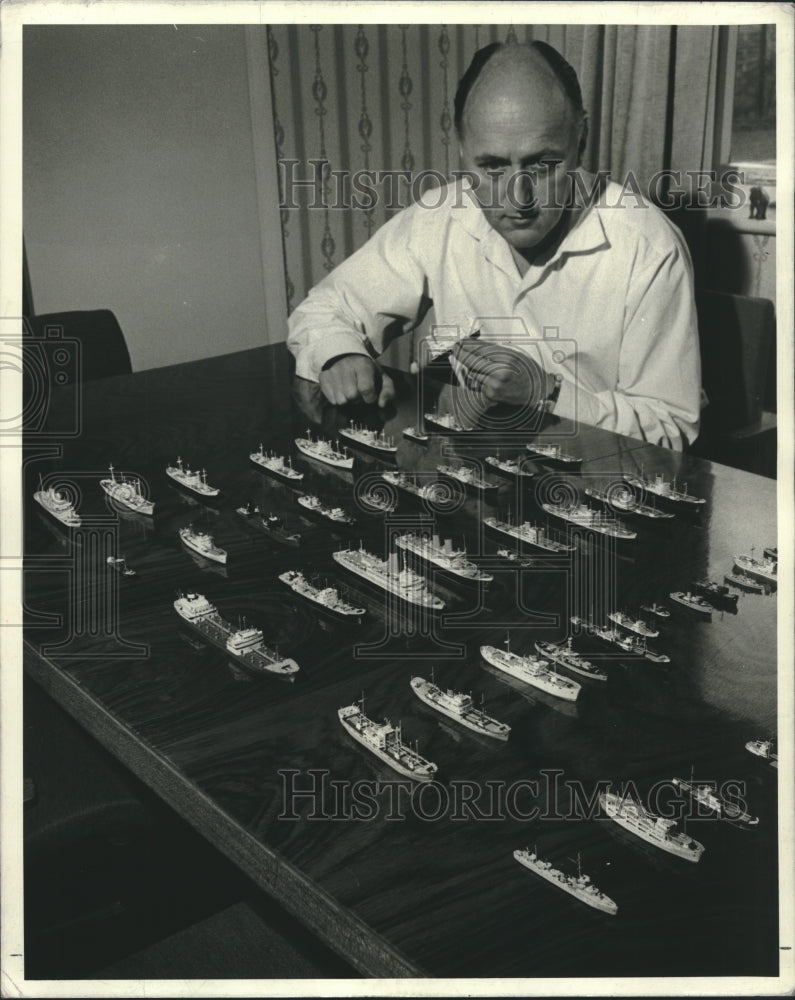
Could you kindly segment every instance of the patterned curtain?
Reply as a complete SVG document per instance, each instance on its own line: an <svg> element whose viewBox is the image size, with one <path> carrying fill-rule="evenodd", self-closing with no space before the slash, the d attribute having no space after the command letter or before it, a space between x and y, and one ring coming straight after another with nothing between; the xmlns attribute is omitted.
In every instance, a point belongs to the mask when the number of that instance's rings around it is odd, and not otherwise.
<svg viewBox="0 0 795 1000"><path fill-rule="evenodd" d="M362 245L379 226L424 190L398 178L399 171L427 177L427 186L440 183L460 166L453 120L453 100L458 81L478 48L493 41L546 41L560 51L577 70L592 125L583 163L590 169L608 169L619 182L629 168L644 184L655 170L676 166L697 170L710 164L717 28L708 27L577 25L281 25L267 27L277 155L280 161L281 221L289 312L321 278ZM344 179L361 170L378 197L355 192Z"/></svg>

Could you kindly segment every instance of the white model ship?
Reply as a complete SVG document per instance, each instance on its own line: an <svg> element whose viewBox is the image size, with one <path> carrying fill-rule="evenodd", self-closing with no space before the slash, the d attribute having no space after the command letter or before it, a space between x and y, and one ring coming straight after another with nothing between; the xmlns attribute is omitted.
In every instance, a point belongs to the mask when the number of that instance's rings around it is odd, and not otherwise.
<svg viewBox="0 0 795 1000"><path fill-rule="evenodd" d="M560 444L547 444L540 442L534 442L526 445L526 450L532 454L559 464L572 466L581 464L582 459L565 452L561 448Z"/></svg>
<svg viewBox="0 0 795 1000"><path fill-rule="evenodd" d="M676 821L657 816L646 809L638 802L611 792L604 792L599 795L600 804L608 816L621 826L652 845L691 862L698 862L705 850L704 846L689 836L684 831L674 833L672 828L676 826Z"/></svg>
<svg viewBox="0 0 795 1000"><path fill-rule="evenodd" d="M632 490L627 487L620 490L614 490L609 493L595 487L585 487L585 494L611 507L615 510L644 517L653 520L671 520L675 515L671 512L660 510L656 506L645 504L637 500Z"/></svg>
<svg viewBox="0 0 795 1000"><path fill-rule="evenodd" d="M545 641L536 641L535 646L538 653L550 660L582 676L595 680L607 681L607 674L574 650L572 646L572 638L570 637L563 643L557 644Z"/></svg>
<svg viewBox="0 0 795 1000"><path fill-rule="evenodd" d="M73 503L65 496L53 487L44 490L40 476L39 490L34 493L34 499L51 515L67 527L79 527L82 523Z"/></svg>
<svg viewBox="0 0 795 1000"><path fill-rule="evenodd" d="M340 429L339 433L355 443L380 452L391 454L396 453L397 449L393 439L384 435L383 431L379 432L354 424L350 427Z"/></svg>
<svg viewBox="0 0 795 1000"><path fill-rule="evenodd" d="M414 425L410 427L404 428L402 432L405 437L420 443L426 443L430 440L430 436L418 430Z"/></svg>
<svg viewBox="0 0 795 1000"><path fill-rule="evenodd" d="M222 618L213 604L200 594L189 593L181 596L174 602L174 608L183 619L214 645L231 655L244 666L256 672L265 672L285 676L295 675L299 668L294 659L281 657L277 649L272 649L265 645L262 630L244 625L237 629Z"/></svg>
<svg viewBox="0 0 795 1000"><path fill-rule="evenodd" d="M589 876L582 874L579 855L577 860L578 866L578 876L567 875L552 866L550 862L540 859L535 849L531 852L529 848L522 850L515 850L512 855L518 862L559 888L565 891L586 904L610 915L614 915L619 911L616 903L592 884Z"/></svg>
<svg viewBox="0 0 795 1000"><path fill-rule="evenodd" d="M692 773L689 781L674 777L671 782L692 798L694 802L715 813L718 817L727 819L737 823L749 826L756 826L759 822L758 817L754 817L743 810L736 804L720 798L710 784L693 782Z"/></svg>
<svg viewBox="0 0 795 1000"><path fill-rule="evenodd" d="M339 720L347 732L359 743L379 759L404 776L423 781L431 780L438 769L436 764L424 759L415 749L402 742L402 726L393 727L388 720L379 724L368 718L364 713L364 698L359 702L342 707L338 711Z"/></svg>
<svg viewBox="0 0 795 1000"><path fill-rule="evenodd" d="M219 490L207 484L207 475L205 470L194 471L186 467L179 456L175 466L170 465L166 467L166 474L186 488L202 496L215 496L219 495Z"/></svg>
<svg viewBox="0 0 795 1000"><path fill-rule="evenodd" d="M501 740L508 740L511 727L494 719L475 707L470 694L449 690L443 690L434 683L419 677L413 677L410 682L412 690L425 703L442 714L478 733Z"/></svg>
<svg viewBox="0 0 795 1000"><path fill-rule="evenodd" d="M124 557L120 557L108 556L105 562L122 575L127 576L131 576L136 575L136 571L128 567Z"/></svg>
<svg viewBox="0 0 795 1000"><path fill-rule="evenodd" d="M499 484L491 483L482 477L473 469L465 465L453 466L440 463L437 467L437 471L454 479L463 484L484 492L491 490L499 490Z"/></svg>
<svg viewBox="0 0 795 1000"><path fill-rule="evenodd" d="M675 478L671 481L666 480L661 472L647 479L641 470L641 475L631 474L625 474L624 477L627 482L640 486L647 492L671 502L682 504L691 507L699 507L705 503L704 499L687 493L687 483L680 491Z"/></svg>
<svg viewBox="0 0 795 1000"><path fill-rule="evenodd" d="M211 534L193 529L191 525L179 529L179 535L182 541L186 546L205 558L224 564L227 560L227 552L216 546Z"/></svg>
<svg viewBox="0 0 795 1000"><path fill-rule="evenodd" d="M773 560L767 559L760 560L754 557L752 549L751 555L735 555L734 560L735 566L750 575L760 577L774 583L777 583L777 562Z"/></svg>
<svg viewBox="0 0 795 1000"><path fill-rule="evenodd" d="M321 516L336 523L351 525L355 524L355 518L349 515L340 507L332 507L324 503L315 495L302 494L297 497L298 503L307 510L313 513Z"/></svg>
<svg viewBox="0 0 795 1000"><path fill-rule="evenodd" d="M774 744L772 740L752 740L745 743L745 749L752 754L768 761L772 767L777 769L778 765L778 754L773 750Z"/></svg>
<svg viewBox="0 0 795 1000"><path fill-rule="evenodd" d="M492 515L483 519L484 524L491 529L548 552L556 553L573 551L576 546L562 542L551 536L546 529L527 522L520 525L513 524L509 521L502 521Z"/></svg>
<svg viewBox="0 0 795 1000"><path fill-rule="evenodd" d="M575 626L580 627L589 634L605 642L616 646L620 649L631 654L641 656L653 662L670 663L669 655L649 649L646 644L645 639L636 636L623 633L617 629L599 625L589 620L573 615L570 620Z"/></svg>
<svg viewBox="0 0 795 1000"><path fill-rule="evenodd" d="M297 570L288 570L277 577L297 594L319 605L325 610L345 620L355 619L360 620L366 614L366 609L351 604L342 599L336 588L329 586L319 587L307 580L303 573Z"/></svg>
<svg viewBox="0 0 795 1000"><path fill-rule="evenodd" d="M260 467L273 474L289 481L301 481L304 477L303 473L292 468L290 457L286 460L274 452L265 452L261 442L258 449L259 450L250 454L250 460Z"/></svg>
<svg viewBox="0 0 795 1000"><path fill-rule="evenodd" d="M400 569L397 564L397 556L393 555L386 561L360 547L358 550L345 549L332 553L333 558L345 568L379 587L409 603L436 611L445 608L444 602L427 587L423 578L406 567Z"/></svg>
<svg viewBox="0 0 795 1000"><path fill-rule="evenodd" d="M443 488L439 482L435 481L419 485L414 478L403 472L386 471L381 473L382 478L391 485L413 496L424 500L435 501L439 499L440 493Z"/></svg>
<svg viewBox="0 0 795 1000"><path fill-rule="evenodd" d="M654 638L659 636L659 630L654 628L642 619L633 619L632 616L621 611L608 612L608 618L615 623L633 632L638 635L648 638Z"/></svg>
<svg viewBox="0 0 795 1000"><path fill-rule="evenodd" d="M434 534L432 538L426 535L408 533L395 537L395 543L398 547L412 552L429 562L464 580L476 582L489 582L493 580L492 575L479 569L476 565L467 559L465 550L453 550L452 540L448 539L442 544L438 535Z"/></svg>
<svg viewBox="0 0 795 1000"><path fill-rule="evenodd" d="M144 497L142 493L140 480L136 478L127 478L122 474L117 481L113 465L109 464L110 478L100 479L100 485L107 495L120 504L137 513L152 516L154 508L154 503Z"/></svg>
<svg viewBox="0 0 795 1000"><path fill-rule="evenodd" d="M765 589L765 585L759 580L739 571L735 571L730 573L725 574L724 578L726 582L738 587L748 590L754 593L764 593Z"/></svg>
<svg viewBox="0 0 795 1000"><path fill-rule="evenodd" d="M669 595L670 599L692 610L709 615L716 609L702 597L694 594L690 591L684 592L671 592Z"/></svg>
<svg viewBox="0 0 795 1000"><path fill-rule="evenodd" d="M461 425L454 415L449 413L441 414L435 411L424 414L424 421L435 425L451 432L460 433L466 433L468 429Z"/></svg>
<svg viewBox="0 0 795 1000"><path fill-rule="evenodd" d="M524 467L519 459L500 459L494 456L487 456L484 461L503 474L520 479L531 479L535 474L535 472Z"/></svg>
<svg viewBox="0 0 795 1000"><path fill-rule="evenodd" d="M523 682L568 701L575 701L580 693L581 686L549 669L548 661L536 656L519 655L510 651L509 639L506 639L506 647L505 651L487 644L480 647L481 654L486 661L496 668Z"/></svg>
<svg viewBox="0 0 795 1000"><path fill-rule="evenodd" d="M629 540L637 538L637 532L627 528L618 520L608 514L593 509L587 504L555 504L544 502L540 505L544 511L551 515L562 519L578 527L590 530L612 537Z"/></svg>
<svg viewBox="0 0 795 1000"><path fill-rule="evenodd" d="M347 455L347 451L340 451L329 442L319 436L317 440L312 440L311 433L307 428L307 438L295 438L296 447L307 456L338 468L353 469L353 458Z"/></svg>

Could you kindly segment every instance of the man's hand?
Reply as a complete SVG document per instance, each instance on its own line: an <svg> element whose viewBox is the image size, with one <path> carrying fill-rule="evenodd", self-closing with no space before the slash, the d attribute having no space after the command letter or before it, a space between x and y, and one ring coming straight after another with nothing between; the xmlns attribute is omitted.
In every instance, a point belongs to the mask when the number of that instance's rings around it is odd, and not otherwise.
<svg viewBox="0 0 795 1000"><path fill-rule="evenodd" d="M534 407L548 397L554 385L554 379L543 370L538 363L525 353L512 348L490 343L476 343L469 340L462 340L455 345L451 355L453 366L460 381L465 387L482 395L487 405L503 404Z"/></svg>
<svg viewBox="0 0 795 1000"><path fill-rule="evenodd" d="M372 359L364 355L351 354L339 357L320 372L319 383L324 394L331 403L338 406L353 402L362 402L371 404L377 401L379 407L384 407L396 396L393 382L375 363Z"/></svg>

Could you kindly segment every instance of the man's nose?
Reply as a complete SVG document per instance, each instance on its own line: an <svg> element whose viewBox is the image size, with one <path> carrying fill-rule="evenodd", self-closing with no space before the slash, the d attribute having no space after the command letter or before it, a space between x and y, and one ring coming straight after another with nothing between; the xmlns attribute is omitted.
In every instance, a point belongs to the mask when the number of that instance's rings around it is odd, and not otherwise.
<svg viewBox="0 0 795 1000"><path fill-rule="evenodd" d="M516 209L523 209L531 206L535 198L535 179L530 171L523 169L515 172L510 179L507 191L509 205Z"/></svg>

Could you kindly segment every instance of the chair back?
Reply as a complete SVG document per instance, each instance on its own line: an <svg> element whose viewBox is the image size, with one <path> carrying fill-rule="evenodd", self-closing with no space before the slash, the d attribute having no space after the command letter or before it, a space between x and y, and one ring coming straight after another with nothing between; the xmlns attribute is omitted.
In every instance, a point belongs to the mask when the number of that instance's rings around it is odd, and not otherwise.
<svg viewBox="0 0 795 1000"><path fill-rule="evenodd" d="M79 380L84 382L132 372L131 360L123 333L113 311L105 309L85 311L75 311L45 314L29 317L29 323L33 333L33 343L61 339L70 346L77 340L79 353L79 364L66 365L59 373L59 384Z"/></svg>

